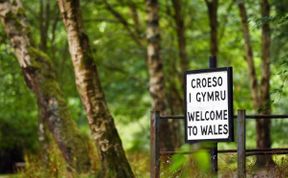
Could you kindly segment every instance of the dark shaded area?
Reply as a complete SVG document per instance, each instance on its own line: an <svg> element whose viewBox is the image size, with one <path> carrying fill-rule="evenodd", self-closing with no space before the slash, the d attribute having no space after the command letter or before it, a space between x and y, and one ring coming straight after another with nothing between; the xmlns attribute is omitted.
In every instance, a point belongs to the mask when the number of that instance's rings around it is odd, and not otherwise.
<svg viewBox="0 0 288 178"><path fill-rule="evenodd" d="M15 148L1 149L0 152L0 173L3 174L9 173L13 173L17 171L16 167L16 163L18 162L22 162L24 161L23 156L23 149L19 148Z"/></svg>
<svg viewBox="0 0 288 178"><path fill-rule="evenodd" d="M16 162L24 162L24 151L32 153L36 150L38 146L37 141L37 129L36 125L28 122L23 121L19 118L16 117L13 119L9 117L9 119L5 119L1 118L0 127L0 174L13 173L17 171L16 166ZM18 122L13 121L16 118Z"/></svg>

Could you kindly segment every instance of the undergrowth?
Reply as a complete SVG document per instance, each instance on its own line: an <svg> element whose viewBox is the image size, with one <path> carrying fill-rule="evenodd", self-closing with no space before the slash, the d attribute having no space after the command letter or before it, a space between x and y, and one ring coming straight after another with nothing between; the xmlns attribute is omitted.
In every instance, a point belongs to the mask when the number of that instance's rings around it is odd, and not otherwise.
<svg viewBox="0 0 288 178"><path fill-rule="evenodd" d="M96 165L99 160L97 157L95 147L91 147L92 150L90 156L93 157L92 162L94 168L88 173L79 175L75 172L67 171L67 165L63 159L61 154L56 145L57 144L51 144L46 154L43 153L36 156L32 155L26 154L25 159L25 166L23 169L19 169L17 178L59 178L65 177L88 178L96 177L96 169L98 165ZM205 151L201 151L190 154L178 154L171 156L162 156L161 159L160 178L208 178L217 177L211 173L210 160L209 152ZM272 156L277 166L259 169L254 168L256 158L252 156L247 157L246 160L247 177L271 177L284 178L288 176L288 155L276 156ZM127 156L134 173L137 178L150 178L150 155L146 152L128 152ZM237 177L237 154L218 154L218 177L224 178ZM191 147L184 146L179 151L188 151Z"/></svg>

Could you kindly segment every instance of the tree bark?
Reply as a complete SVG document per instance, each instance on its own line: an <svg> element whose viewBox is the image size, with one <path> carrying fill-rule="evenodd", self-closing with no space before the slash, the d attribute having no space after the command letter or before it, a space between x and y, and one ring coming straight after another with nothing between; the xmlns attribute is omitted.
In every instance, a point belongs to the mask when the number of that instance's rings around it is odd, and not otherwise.
<svg viewBox="0 0 288 178"><path fill-rule="evenodd" d="M48 32L50 24L50 0L40 0L40 7L39 20L40 38L40 43L39 47L42 51L47 52L47 46L48 36Z"/></svg>
<svg viewBox="0 0 288 178"><path fill-rule="evenodd" d="M134 176L126 157L122 145L121 140L119 136L112 117L108 108L100 82L98 73L89 44L88 36L85 33L82 24L79 0L58 0L58 4L68 36L69 48L74 68L77 88L86 111L90 128L92 133L92 136L98 149L102 167L99 177L106 177L129 178Z"/></svg>
<svg viewBox="0 0 288 178"><path fill-rule="evenodd" d="M262 71L261 82L262 83L258 84L256 72L254 62L253 55L253 51L250 38L249 28L247 14L244 2L243 0L242 1L238 1L238 5L241 21L243 36L245 44L245 48L246 58L248 66L248 70L250 82L251 93L253 101L253 106L258 114L271 114L270 91L269 93L270 84L269 86L270 76L270 31L269 24L266 20L262 26ZM256 119L257 148L261 149L270 148L271 146L271 140L270 133L271 121L266 119ZM256 167L262 167L268 165L274 165L271 155L257 155L256 158ZM261 14L263 19L269 17L269 6L268 1L264 0L261 3Z"/></svg>
<svg viewBox="0 0 288 178"><path fill-rule="evenodd" d="M271 39L270 34L269 19L270 8L268 0L261 0L261 6L262 25L261 30L262 28L261 39L262 43L261 47L262 55L262 73L260 87L261 98L260 103L260 107L258 111L260 114L264 114L268 115L271 114L271 110L270 89L270 43ZM256 122L257 140L257 148L271 148L271 139L270 132L271 124L271 120L264 119L260 119L260 120ZM264 156L257 156L256 164L258 167L262 167L266 165L275 165L271 155L266 155Z"/></svg>
<svg viewBox="0 0 288 178"><path fill-rule="evenodd" d="M37 98L38 106L40 107L42 118L44 118L46 123L61 151L68 165L68 170L70 171L87 172L90 168L90 160L88 154L88 145L84 140L76 126L76 124L72 120L62 93L56 79L52 62L46 54L36 49L29 35L29 29L26 23L27 20L24 13L24 10L19 0L2 0L0 3L0 17L6 33L10 40L23 73L27 86L33 91Z"/></svg>
<svg viewBox="0 0 288 178"><path fill-rule="evenodd" d="M258 88L259 88L257 78L255 66L254 61L253 53L253 49L251 43L248 20L246 9L244 3L244 1L239 1L238 4L239 12L241 20L242 32L244 40L245 52L246 59L248 66L248 72L251 91L252 96L253 106L257 111L259 107L260 98L260 94Z"/></svg>
<svg viewBox="0 0 288 178"><path fill-rule="evenodd" d="M210 53L212 57L217 57L218 51L218 42L217 31L218 25L217 18L218 0L205 0L208 10L209 23L210 27Z"/></svg>
<svg viewBox="0 0 288 178"><path fill-rule="evenodd" d="M189 66L189 63L187 57L186 48L185 29L184 21L182 13L182 4L181 6L182 1L180 0L172 0L172 2L174 10L174 19L176 26L177 38L178 42L179 56L180 60L181 72L183 72L187 70ZM181 82L183 79L182 78L181 76Z"/></svg>
<svg viewBox="0 0 288 178"><path fill-rule="evenodd" d="M159 8L157 0L146 0L147 14L147 30L146 34L147 42L147 64L149 75L149 90L152 100L152 111L159 111L162 115L167 113L167 107L165 89L165 85L162 60L160 56L160 41L159 18L158 14ZM163 150L170 150L174 149L174 145L173 141L175 140L174 135L174 131L172 127L167 120L160 122L160 148Z"/></svg>
<svg viewBox="0 0 288 178"><path fill-rule="evenodd" d="M184 88L183 74L189 68L189 64L186 51L185 27L184 20L182 12L182 1L180 0L172 0L173 7L174 11L174 15L173 16L176 27L177 40L178 48L178 54L180 61L180 66L181 72L177 71L177 69L176 65L172 66L171 67L173 71L173 72L177 74L177 80L172 80L173 76L171 76L169 88L170 92L169 93L171 100L172 101L168 103L171 109L171 114L183 114L184 112L184 99L180 96L184 96L183 91L178 89L176 86L180 84L180 88ZM180 126L176 126L174 127L176 128L178 127L178 131ZM175 124L180 122L176 122Z"/></svg>

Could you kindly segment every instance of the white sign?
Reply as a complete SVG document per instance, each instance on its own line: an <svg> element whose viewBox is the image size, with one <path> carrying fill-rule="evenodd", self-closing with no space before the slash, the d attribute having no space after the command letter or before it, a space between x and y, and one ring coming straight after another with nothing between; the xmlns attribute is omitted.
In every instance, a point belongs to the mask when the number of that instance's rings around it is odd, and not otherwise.
<svg viewBox="0 0 288 178"><path fill-rule="evenodd" d="M232 70L231 66L226 68L222 68L210 69L191 71L186 72L185 77L185 85L186 83L185 94L186 109L185 118L185 134L186 142L192 142L204 140L229 141L233 141L233 114L232 81Z"/></svg>

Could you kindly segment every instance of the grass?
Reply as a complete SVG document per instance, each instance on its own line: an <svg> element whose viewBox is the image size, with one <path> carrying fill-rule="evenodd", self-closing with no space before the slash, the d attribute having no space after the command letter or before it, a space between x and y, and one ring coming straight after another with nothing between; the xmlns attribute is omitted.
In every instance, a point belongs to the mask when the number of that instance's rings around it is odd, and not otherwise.
<svg viewBox="0 0 288 178"><path fill-rule="evenodd" d="M170 157L169 161L164 163L165 158L162 156L161 169L161 177L168 178L207 178L216 177L210 171L209 161L210 159L209 154L201 151L200 153L191 155L175 155ZM54 153L54 158L51 158L47 168L36 156L28 156L31 158L26 158L27 166L23 169L18 171L18 174L1 175L0 178L47 178L52 178L65 177L69 176L61 159L55 150L50 150ZM288 155L274 155L273 159L277 165L276 167L257 169L254 166L256 160L255 156L250 156L246 158L247 177L272 177L283 178L288 177ZM149 154L146 152L131 152L127 154L133 170L137 178L150 178L150 163ZM237 174L237 154L219 154L218 159L219 170L218 171L218 177L225 178L235 177ZM81 178L87 178L94 177L93 172L80 175L73 172L72 177Z"/></svg>
<svg viewBox="0 0 288 178"><path fill-rule="evenodd" d="M0 175L0 178L19 178L19 174L6 174L4 175Z"/></svg>

